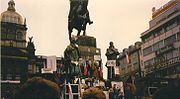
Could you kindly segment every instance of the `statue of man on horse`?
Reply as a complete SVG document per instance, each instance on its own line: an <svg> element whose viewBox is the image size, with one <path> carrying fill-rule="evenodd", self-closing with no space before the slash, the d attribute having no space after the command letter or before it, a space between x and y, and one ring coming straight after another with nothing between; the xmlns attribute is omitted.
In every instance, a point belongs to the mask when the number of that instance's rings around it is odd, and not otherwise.
<svg viewBox="0 0 180 99"><path fill-rule="evenodd" d="M68 24L69 38L71 41L71 34L73 30L73 28L77 29L78 31L77 37L78 36L79 36L81 32L82 31L83 31L83 35L86 35L86 26L88 22L89 24L89 25L93 23L94 22L90 20L89 12L87 8L88 4L88 0L70 0L70 9L68 17Z"/></svg>

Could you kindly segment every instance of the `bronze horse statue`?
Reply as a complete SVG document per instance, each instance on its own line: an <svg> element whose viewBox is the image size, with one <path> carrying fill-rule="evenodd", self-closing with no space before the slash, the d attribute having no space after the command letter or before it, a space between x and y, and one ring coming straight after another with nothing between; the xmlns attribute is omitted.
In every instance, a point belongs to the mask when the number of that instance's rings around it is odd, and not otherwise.
<svg viewBox="0 0 180 99"><path fill-rule="evenodd" d="M71 33L72 33L74 28L78 31L77 36L80 36L81 31L83 31L83 35L86 35L86 27L87 23L91 24L94 22L90 21L89 12L87 9L87 2L71 2L70 5L70 12L68 18L68 28L69 36L69 40L71 40Z"/></svg>

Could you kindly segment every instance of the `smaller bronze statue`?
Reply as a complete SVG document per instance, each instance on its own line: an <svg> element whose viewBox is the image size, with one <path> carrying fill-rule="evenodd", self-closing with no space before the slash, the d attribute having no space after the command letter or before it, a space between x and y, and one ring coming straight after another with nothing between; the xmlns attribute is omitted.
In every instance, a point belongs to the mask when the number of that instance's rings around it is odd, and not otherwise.
<svg viewBox="0 0 180 99"><path fill-rule="evenodd" d="M29 37L27 38L29 38L29 42L32 42L33 36Z"/></svg>
<svg viewBox="0 0 180 99"><path fill-rule="evenodd" d="M76 44L76 37L72 37L71 40L70 45L68 45L64 52L64 56L65 68L66 74L75 74L75 75L79 73L80 70L78 66L77 67L80 56L80 53L77 45Z"/></svg>
<svg viewBox="0 0 180 99"><path fill-rule="evenodd" d="M119 54L118 50L114 47L113 42L110 42L110 45L108 49L107 50L105 55L107 56L107 60L116 60L118 55L119 55Z"/></svg>
<svg viewBox="0 0 180 99"><path fill-rule="evenodd" d="M33 40L32 42L33 37L32 35L32 37L28 37L29 39L27 47L28 52L28 56L32 58L33 57L35 57L35 46Z"/></svg>

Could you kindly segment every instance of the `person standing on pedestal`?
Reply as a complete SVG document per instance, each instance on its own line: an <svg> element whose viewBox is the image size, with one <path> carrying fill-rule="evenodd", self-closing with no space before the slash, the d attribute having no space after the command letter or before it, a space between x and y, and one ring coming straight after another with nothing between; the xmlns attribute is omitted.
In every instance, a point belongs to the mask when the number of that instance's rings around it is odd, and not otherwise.
<svg viewBox="0 0 180 99"><path fill-rule="evenodd" d="M119 55L119 54L118 50L114 47L114 45L112 41L108 44L110 44L109 48L107 50L105 56L106 54L107 60L116 60L118 55ZM113 67L109 68L108 67L108 72L110 68L111 69L111 73L110 76L111 74L110 78L113 78L114 76L114 68ZM109 77L109 76L108 75L108 77Z"/></svg>
<svg viewBox="0 0 180 99"><path fill-rule="evenodd" d="M67 75L70 74L69 76L72 75L70 76L74 75L77 76L79 74L80 68L77 67L80 56L80 53L78 47L78 45L76 43L76 37L72 37L70 44L71 45L68 45L64 52L64 56L65 66L65 70Z"/></svg>
<svg viewBox="0 0 180 99"><path fill-rule="evenodd" d="M108 44L110 44L109 48L107 50L105 55L107 56L107 60L116 60L118 55L119 55L119 54L118 50L114 47L114 45L112 41Z"/></svg>

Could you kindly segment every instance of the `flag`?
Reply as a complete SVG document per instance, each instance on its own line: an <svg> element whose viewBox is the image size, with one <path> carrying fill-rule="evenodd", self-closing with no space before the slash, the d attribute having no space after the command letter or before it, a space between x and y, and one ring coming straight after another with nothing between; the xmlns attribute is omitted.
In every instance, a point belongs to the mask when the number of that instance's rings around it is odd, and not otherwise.
<svg viewBox="0 0 180 99"><path fill-rule="evenodd" d="M100 77L103 77L103 74L102 67L100 67Z"/></svg>
<svg viewBox="0 0 180 99"><path fill-rule="evenodd" d="M82 79L78 78L79 86L79 97L81 97L82 96L81 91L82 87L81 84L81 80Z"/></svg>
<svg viewBox="0 0 180 99"><path fill-rule="evenodd" d="M73 99L72 89L70 83L68 81L68 87L69 99Z"/></svg>
<svg viewBox="0 0 180 99"><path fill-rule="evenodd" d="M117 66L114 67L115 73L116 74L120 74L119 69L119 67Z"/></svg>
<svg viewBox="0 0 180 99"><path fill-rule="evenodd" d="M127 51L125 52L127 63L131 63L130 53Z"/></svg>
<svg viewBox="0 0 180 99"><path fill-rule="evenodd" d="M85 61L84 70L84 76L86 76L88 71L87 72L88 65Z"/></svg>

